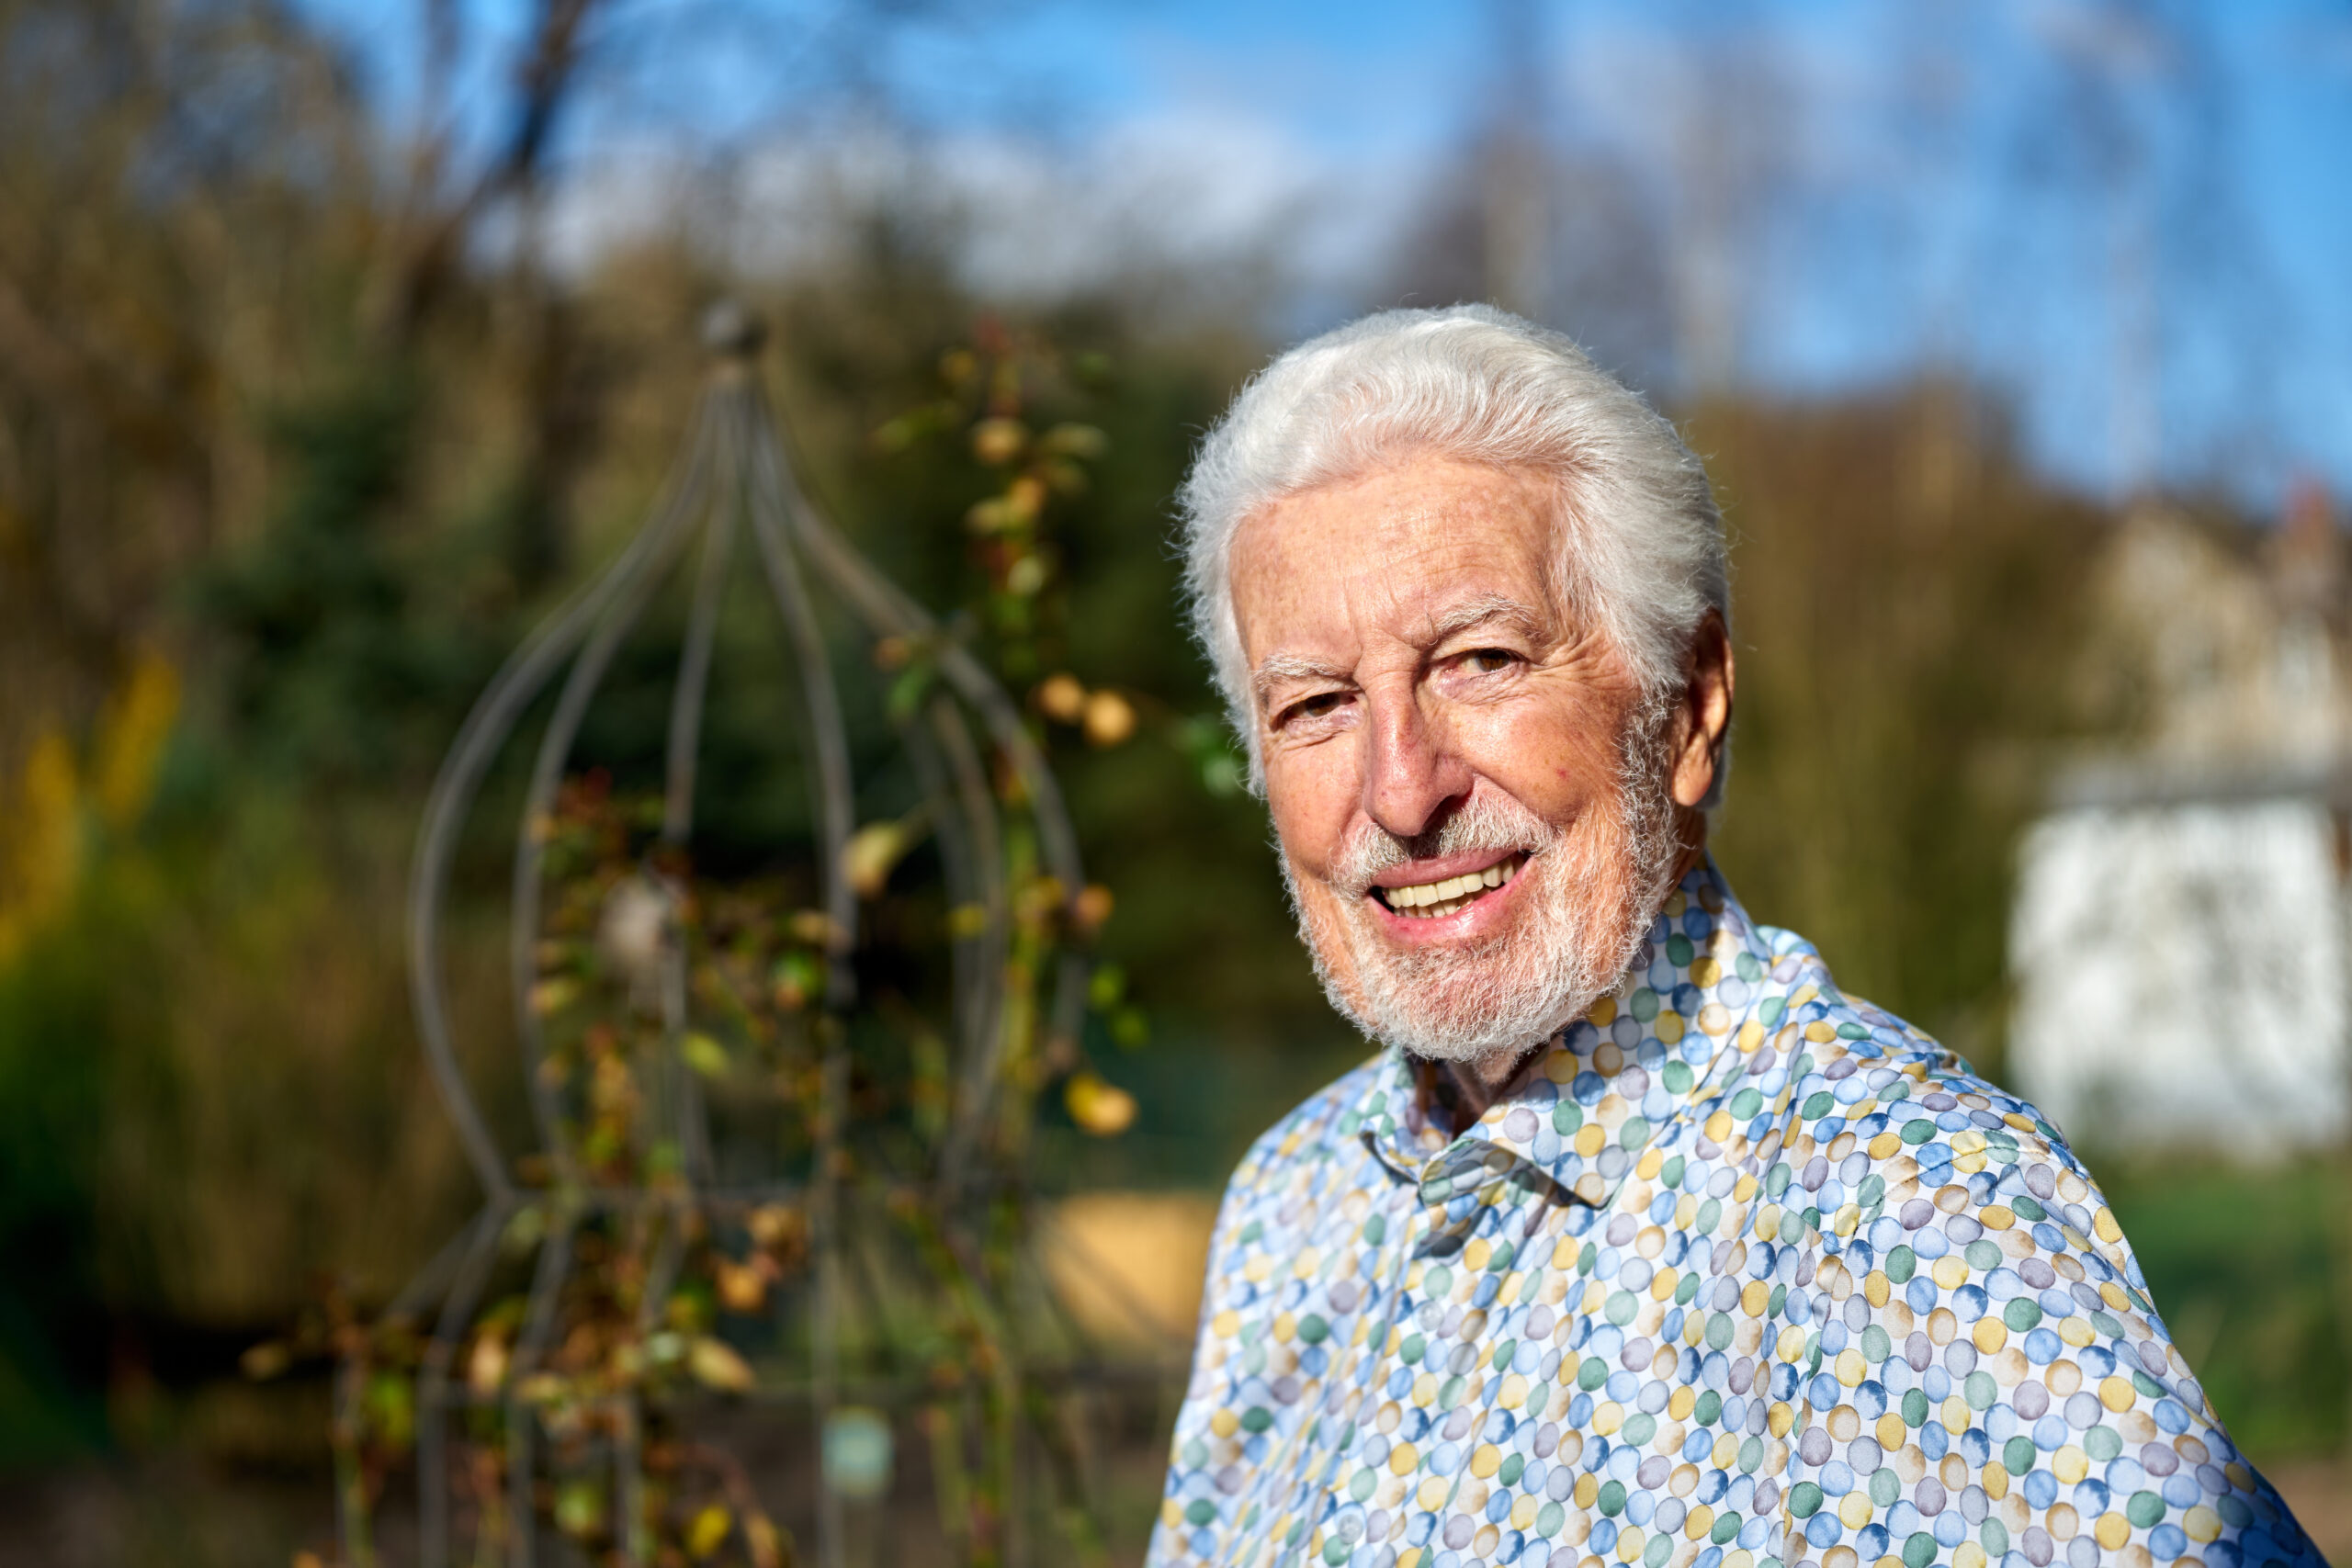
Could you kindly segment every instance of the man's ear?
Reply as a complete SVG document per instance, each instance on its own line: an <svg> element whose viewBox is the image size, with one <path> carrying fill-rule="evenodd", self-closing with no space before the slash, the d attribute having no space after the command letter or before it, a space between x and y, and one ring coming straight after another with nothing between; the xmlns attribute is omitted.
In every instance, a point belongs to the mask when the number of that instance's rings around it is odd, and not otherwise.
<svg viewBox="0 0 2352 1568"><path fill-rule="evenodd" d="M1682 698L1673 724L1674 748L1671 795L1678 806L1694 810L1707 802L1721 769L1733 708L1736 660L1722 614L1710 607L1694 632L1686 653Z"/></svg>

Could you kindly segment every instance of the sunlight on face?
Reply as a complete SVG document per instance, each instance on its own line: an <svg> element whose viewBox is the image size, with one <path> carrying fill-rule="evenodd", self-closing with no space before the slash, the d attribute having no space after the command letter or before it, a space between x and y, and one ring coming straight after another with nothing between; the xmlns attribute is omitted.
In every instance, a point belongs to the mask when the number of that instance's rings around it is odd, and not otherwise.
<svg viewBox="0 0 2352 1568"><path fill-rule="evenodd" d="M1571 1021L1616 984L1671 876L1677 857L1662 715L1643 709L1634 682L1597 628L1576 624L1557 591L1552 488L1542 476L1421 457L1283 501L1251 519L1236 540L1235 609L1255 678L1269 800L1302 933L1332 1002L1374 1037L1432 1059L1482 1061L1510 1056Z"/></svg>

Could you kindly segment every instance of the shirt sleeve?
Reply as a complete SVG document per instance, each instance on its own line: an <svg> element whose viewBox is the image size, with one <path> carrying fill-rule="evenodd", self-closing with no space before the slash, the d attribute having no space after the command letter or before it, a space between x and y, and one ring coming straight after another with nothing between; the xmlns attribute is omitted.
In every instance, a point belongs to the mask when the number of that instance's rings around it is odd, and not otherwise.
<svg viewBox="0 0 2352 1568"><path fill-rule="evenodd" d="M1236 1359L1243 1348L1236 1342L1232 1313L1254 1289L1247 1276L1248 1255L1261 1248L1252 1213L1261 1200L1263 1172L1287 1123L1266 1134L1240 1163L1227 1187L1214 1227L1188 1386L1175 1423L1162 1501L1146 1555L1147 1568L1171 1568L1215 1562L1216 1542L1232 1522L1226 1517L1241 1480L1245 1439L1236 1409L1236 1382L1246 1374Z"/></svg>
<svg viewBox="0 0 2352 1568"><path fill-rule="evenodd" d="M1786 1563L1838 1565L1845 1545L1864 1567L1893 1555L1909 1567L2087 1568L2202 1562L2208 1568L2325 1568L2275 1492L2237 1452L2150 1301L2138 1266L2100 1192L2048 1125L2011 1100L1997 1128L1936 1167L1897 1159L1878 1217L1819 1264L1815 1295L1817 1337L1801 1367L1781 1510Z"/></svg>

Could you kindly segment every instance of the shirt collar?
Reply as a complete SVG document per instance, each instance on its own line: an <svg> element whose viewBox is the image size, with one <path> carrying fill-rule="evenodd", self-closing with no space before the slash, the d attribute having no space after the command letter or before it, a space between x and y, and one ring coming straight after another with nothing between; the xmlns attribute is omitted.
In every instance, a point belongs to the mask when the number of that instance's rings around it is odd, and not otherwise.
<svg viewBox="0 0 2352 1568"><path fill-rule="evenodd" d="M1716 1078L1740 1068L1743 1042L1750 1050L1787 1010L1789 986L1775 979L1773 950L1739 906L1710 856L1683 878L1657 914L1618 988L1555 1038L1517 1089L1457 1134L1442 1107L1419 1104L1414 1063L1392 1047L1352 1111L1358 1135L1396 1179L1419 1185L1424 1203L1450 1207L1467 1198L1497 1202L1512 1187L1598 1208L1606 1206L1627 1176L1646 1163L1654 1168L1703 1133L1690 1112L1722 1089Z"/></svg>

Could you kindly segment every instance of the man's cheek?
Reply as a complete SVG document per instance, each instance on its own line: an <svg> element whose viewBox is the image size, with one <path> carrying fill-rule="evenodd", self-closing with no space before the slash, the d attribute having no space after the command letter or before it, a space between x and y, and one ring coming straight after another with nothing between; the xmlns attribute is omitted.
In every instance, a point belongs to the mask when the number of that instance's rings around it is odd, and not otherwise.
<svg viewBox="0 0 2352 1568"><path fill-rule="evenodd" d="M1464 737L1483 772L1499 781L1510 780L1521 802L1547 818L1546 805L1556 807L1576 799L1613 777L1614 747L1607 739L1616 733L1608 713L1594 702L1545 694L1490 714L1473 737Z"/></svg>
<svg viewBox="0 0 2352 1568"><path fill-rule="evenodd" d="M1301 788L1295 770L1270 757L1266 766L1266 796L1268 810L1281 851L1289 860L1295 875L1312 877L1328 869L1329 856L1321 852L1326 839L1317 831L1312 800Z"/></svg>
<svg viewBox="0 0 2352 1568"><path fill-rule="evenodd" d="M1274 823L1279 852L1285 857L1293 878L1303 890L1317 889L1340 897L1331 887L1348 859L1343 833L1309 823L1286 822L1277 814Z"/></svg>

